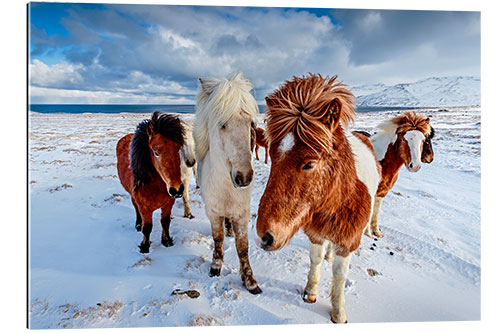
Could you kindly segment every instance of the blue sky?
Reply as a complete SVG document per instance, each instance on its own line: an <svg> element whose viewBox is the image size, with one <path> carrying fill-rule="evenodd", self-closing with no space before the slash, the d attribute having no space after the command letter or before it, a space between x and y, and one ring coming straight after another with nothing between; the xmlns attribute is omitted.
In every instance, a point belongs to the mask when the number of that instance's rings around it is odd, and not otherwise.
<svg viewBox="0 0 500 333"><path fill-rule="evenodd" d="M256 97L259 102L282 82L296 75L317 72L327 75L338 74L340 79L351 86L379 83L392 84L415 81L431 76L480 75L480 12L323 9L142 5L43 3L31 3L29 14L30 23L29 60L31 103L108 103L193 104L199 77L210 76L223 76L233 71L242 71L254 84Z"/></svg>

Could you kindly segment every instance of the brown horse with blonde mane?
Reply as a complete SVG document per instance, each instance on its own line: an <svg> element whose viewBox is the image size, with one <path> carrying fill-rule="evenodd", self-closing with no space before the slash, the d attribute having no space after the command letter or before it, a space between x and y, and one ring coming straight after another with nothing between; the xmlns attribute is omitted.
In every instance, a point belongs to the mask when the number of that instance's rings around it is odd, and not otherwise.
<svg viewBox="0 0 500 333"><path fill-rule="evenodd" d="M381 130L377 133L369 138L374 147L377 158L380 162L382 170L382 177L377 192L370 227L366 229L366 234L369 236L373 235L377 237L382 236L378 226L378 217L381 205L384 198L394 185L397 179L399 171L404 164L409 172L416 172L420 170L421 166L421 162L428 163L432 162L434 156L431 141L434 135L434 130L430 125L430 118L411 110L398 116L392 118L382 123L377 127Z"/></svg>
<svg viewBox="0 0 500 333"><path fill-rule="evenodd" d="M265 164L267 164L268 160L269 151L269 146L265 137L265 133L264 129L260 128L256 128L255 130L256 134L255 147L255 151L256 159L259 160L258 152L259 148L259 147L263 147L265 150Z"/></svg>
<svg viewBox="0 0 500 333"><path fill-rule="evenodd" d="M259 206L256 230L260 240L260 246L266 250L276 250L285 246L301 227L309 239L311 267L304 293L304 301L315 302L321 265L327 244L333 243L335 249L331 298L331 321L342 324L347 321L344 309L344 288L351 255L359 246L363 232L370 219L374 198L380 178L379 169L371 144L365 136L351 134L347 129L348 125L355 118L355 96L337 78L311 74L305 77L294 77L265 99L268 107L266 136L270 146L271 165L270 176Z"/></svg>
<svg viewBox="0 0 500 333"><path fill-rule="evenodd" d="M176 198L182 197L184 186L181 179L180 160L179 152L184 143L184 128L178 118L167 114L163 114L157 111L153 113L151 120L145 120L138 125L135 134L129 134L120 139L116 147L118 175L122 185L129 194L136 212L136 229L143 232L143 240L139 246L140 253L148 253L150 246L150 235L153 225L152 217L155 210L161 208L161 223L163 230L161 244L167 247L174 245L169 233L171 210Z"/></svg>

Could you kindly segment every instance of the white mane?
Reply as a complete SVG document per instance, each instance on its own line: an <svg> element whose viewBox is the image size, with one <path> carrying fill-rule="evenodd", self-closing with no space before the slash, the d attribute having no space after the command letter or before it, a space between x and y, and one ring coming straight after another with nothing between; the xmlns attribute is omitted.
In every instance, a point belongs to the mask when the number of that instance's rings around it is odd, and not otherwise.
<svg viewBox="0 0 500 333"><path fill-rule="evenodd" d="M388 119L376 126L380 130L370 138L370 140L374 148L376 157L379 161L383 159L388 148L389 144L394 143L397 138L396 133L398 126L391 120L393 119Z"/></svg>
<svg viewBox="0 0 500 333"><path fill-rule="evenodd" d="M199 162L203 161L209 149L209 131L214 130L225 123L236 113L243 112L255 117L258 112L258 107L254 98L250 92L253 87L251 83L243 77L242 72L236 72L225 78L220 79L216 78L210 78L200 79L201 84L198 90L196 108L196 114L193 132L195 143L195 149L196 157Z"/></svg>

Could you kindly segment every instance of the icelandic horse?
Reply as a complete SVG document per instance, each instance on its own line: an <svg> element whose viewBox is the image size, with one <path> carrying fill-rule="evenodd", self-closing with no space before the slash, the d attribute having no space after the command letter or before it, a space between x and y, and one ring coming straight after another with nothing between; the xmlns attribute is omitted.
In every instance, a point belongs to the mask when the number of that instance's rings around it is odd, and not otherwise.
<svg viewBox="0 0 500 333"><path fill-rule="evenodd" d="M197 95L196 112L193 132L198 170L198 179L201 190L201 195L205 204L205 212L210 221L214 243L213 257L209 274L211 277L220 275L223 262L224 250L223 244L226 229L228 236L234 233L236 246L240 264L240 274L244 285L251 294L260 294L261 290L253 275L248 255L248 225L250 218L250 197L253 184L253 165L252 154L255 142L255 119L258 112L257 104L251 93L253 85L238 72L221 79L213 78L200 78L200 87Z"/></svg>
<svg viewBox="0 0 500 333"><path fill-rule="evenodd" d="M378 224L378 217L383 200L387 194L393 187L398 177L398 172L404 164L409 172L418 172L421 167L421 162L428 163L432 162L434 155L431 140L434 136L434 130L430 125L430 118L418 113L414 111L408 111L400 115L392 118L378 125L379 132L369 138L374 148L377 159L380 163L382 172L381 180L377 190L373 211L369 227L365 230L365 234L370 237L382 237Z"/></svg>
<svg viewBox="0 0 500 333"><path fill-rule="evenodd" d="M346 129L355 116L355 97L336 76L330 77L310 74L304 77L294 77L265 98L268 107L266 136L270 145L271 166L269 179L259 205L256 229L262 249L271 251L283 248L301 227L309 239L311 267L304 293L304 302L315 302L321 266L326 246L331 242L335 248L331 297L331 320L336 323L346 323L347 319L344 309L344 288L351 255L359 246L365 228L369 221L380 176L380 171L370 141L364 136L351 133Z"/></svg>
<svg viewBox="0 0 500 333"><path fill-rule="evenodd" d="M180 150L184 143L184 129L179 119L171 115L155 111L150 120L144 120L138 125L134 134L128 134L119 140L116 148L118 173L121 184L130 195L136 214L136 229L143 232L143 239L139 247L141 253L149 253L150 243L150 236L153 226L153 212L161 207L161 217L162 233L161 244L167 247L174 245L169 233L171 210L176 198L182 197L184 189L181 178L180 163Z"/></svg>

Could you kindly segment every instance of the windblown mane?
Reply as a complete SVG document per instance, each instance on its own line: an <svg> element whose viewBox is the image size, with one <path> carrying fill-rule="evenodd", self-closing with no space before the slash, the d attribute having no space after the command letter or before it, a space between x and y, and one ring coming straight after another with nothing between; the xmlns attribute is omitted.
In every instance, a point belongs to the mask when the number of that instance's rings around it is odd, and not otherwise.
<svg viewBox="0 0 500 333"><path fill-rule="evenodd" d="M337 81L337 76L329 77L323 77L319 74L310 74L301 78L294 76L292 80L286 81L281 87L266 98L268 108L266 136L268 143L279 142L287 133L292 132L306 145L314 151L318 152L333 147L333 125L340 122L346 130L355 117L355 97L342 82Z"/></svg>
<svg viewBox="0 0 500 333"><path fill-rule="evenodd" d="M240 71L221 79L213 78L200 79L202 82L197 95L196 111L196 115L193 132L195 144L196 157L198 161L203 161L209 149L209 132L226 123L235 113L242 112L249 114L253 118L258 114L258 107L254 98L250 92L253 87L249 80L245 79Z"/></svg>
<svg viewBox="0 0 500 333"><path fill-rule="evenodd" d="M411 130L417 130L422 132L426 137L431 135L432 130L427 117L425 115L419 114L414 111L407 111L401 115L391 118L381 123L378 127L382 132L397 134L401 133L405 133Z"/></svg>
<svg viewBox="0 0 500 333"><path fill-rule="evenodd" d="M153 176L157 174L151 159L149 144L149 137L154 134L160 134L173 141L181 146L184 144L184 128L178 117L156 111L152 115L152 120L143 120L137 127L131 143L130 152L131 169L134 176L135 187L148 183Z"/></svg>

